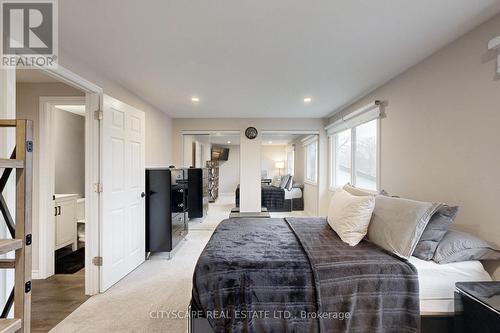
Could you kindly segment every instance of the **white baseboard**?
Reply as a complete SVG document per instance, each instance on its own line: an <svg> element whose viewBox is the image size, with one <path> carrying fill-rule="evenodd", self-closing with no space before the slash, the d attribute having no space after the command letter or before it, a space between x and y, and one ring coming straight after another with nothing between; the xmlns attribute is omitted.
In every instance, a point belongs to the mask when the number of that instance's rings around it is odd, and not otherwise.
<svg viewBox="0 0 500 333"><path fill-rule="evenodd" d="M41 279L39 272L39 270L32 270L32 279Z"/></svg>

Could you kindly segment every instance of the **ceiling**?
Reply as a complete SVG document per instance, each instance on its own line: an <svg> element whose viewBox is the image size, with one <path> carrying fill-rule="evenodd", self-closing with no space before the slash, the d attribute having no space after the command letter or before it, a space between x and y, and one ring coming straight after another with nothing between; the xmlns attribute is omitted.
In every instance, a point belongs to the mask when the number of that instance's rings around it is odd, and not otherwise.
<svg viewBox="0 0 500 333"><path fill-rule="evenodd" d="M383 83L415 64L500 11L500 0L389 0L363 1L341 0L324 1L282 0L269 1L239 0L142 1L132 0L67 0L59 2L59 47L69 56L85 63L165 112L174 117L323 117ZM303 103L304 97L312 97L312 103ZM191 101L193 96L200 98L198 104Z"/></svg>

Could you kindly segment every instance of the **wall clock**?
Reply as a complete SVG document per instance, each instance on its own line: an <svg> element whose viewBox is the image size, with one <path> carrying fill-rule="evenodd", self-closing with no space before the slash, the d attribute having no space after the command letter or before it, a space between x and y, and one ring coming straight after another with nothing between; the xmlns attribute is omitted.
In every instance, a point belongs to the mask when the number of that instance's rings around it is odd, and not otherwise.
<svg viewBox="0 0 500 333"><path fill-rule="evenodd" d="M245 130L245 134L248 139L255 139L257 137L258 133L257 129L254 127L249 127Z"/></svg>

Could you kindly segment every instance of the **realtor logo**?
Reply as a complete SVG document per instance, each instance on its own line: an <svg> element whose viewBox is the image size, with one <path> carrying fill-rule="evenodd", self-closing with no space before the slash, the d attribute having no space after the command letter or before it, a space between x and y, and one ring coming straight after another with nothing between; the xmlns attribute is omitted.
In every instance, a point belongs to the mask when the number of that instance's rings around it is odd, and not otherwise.
<svg viewBox="0 0 500 333"><path fill-rule="evenodd" d="M56 0L36 1L9 1L1 0L2 34L2 67L7 67L28 68L33 66L52 67L56 66L57 52L57 5Z"/></svg>

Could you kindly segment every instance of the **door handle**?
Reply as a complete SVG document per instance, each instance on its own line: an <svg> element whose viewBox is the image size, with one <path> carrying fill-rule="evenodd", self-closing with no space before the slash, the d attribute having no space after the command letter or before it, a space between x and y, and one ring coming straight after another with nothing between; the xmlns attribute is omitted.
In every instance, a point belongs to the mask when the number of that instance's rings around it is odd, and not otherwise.
<svg viewBox="0 0 500 333"><path fill-rule="evenodd" d="M145 192L142 192L141 194L141 198L144 198L146 196Z"/></svg>
<svg viewBox="0 0 500 333"><path fill-rule="evenodd" d="M58 210L57 206L54 207L55 211L55 215L53 216L58 216Z"/></svg>
<svg viewBox="0 0 500 333"><path fill-rule="evenodd" d="M58 206L58 215L61 215L61 206Z"/></svg>

